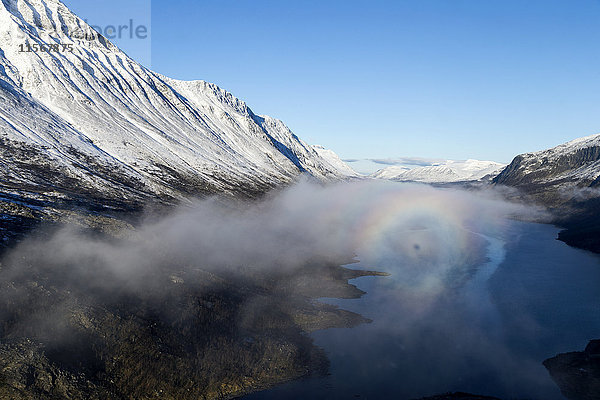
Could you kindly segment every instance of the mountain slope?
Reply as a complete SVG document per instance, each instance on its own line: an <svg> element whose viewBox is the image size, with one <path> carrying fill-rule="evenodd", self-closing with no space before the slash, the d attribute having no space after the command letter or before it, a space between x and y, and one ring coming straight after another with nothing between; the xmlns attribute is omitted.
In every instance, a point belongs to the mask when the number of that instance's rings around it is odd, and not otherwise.
<svg viewBox="0 0 600 400"><path fill-rule="evenodd" d="M451 160L435 165L412 168L412 169L399 166L391 166L383 169L370 176L379 179L385 179L406 182L443 183L477 181L482 179L487 176L499 172L505 165L491 161L482 161L476 160L456 161Z"/></svg>
<svg viewBox="0 0 600 400"><path fill-rule="evenodd" d="M558 184L562 182L576 182L581 185L589 185L594 184L600 174L600 134L577 139L547 150L519 155L511 163L495 180L498 183L519 186L535 184Z"/></svg>
<svg viewBox="0 0 600 400"><path fill-rule="evenodd" d="M82 169L96 177L97 164L103 165L107 171L117 171L118 179L111 179L120 191L180 200L190 195L221 192L254 194L290 181L303 172L321 180L342 179L349 174L319 155L317 151L294 135L281 121L255 115L244 102L214 85L203 81L185 82L168 78L144 68L96 32L57 0L3 0L0 9L0 80L2 84L2 136L5 147L28 145L37 149L46 159L46 169L67 169L73 177L80 177ZM116 197L115 187L107 184L106 176L100 179L83 179L82 184L109 197ZM23 46L43 46L51 51L23 51ZM80 155L76 164L65 152L65 146ZM39 111L30 114L29 107Z"/></svg>
<svg viewBox="0 0 600 400"><path fill-rule="evenodd" d="M572 245L594 251L600 252L600 216L598 212L600 206L600 134L577 139L547 150L519 155L493 180L493 184L515 187L528 198L548 207L555 214L555 222L567 229L560 233L559 238Z"/></svg>
<svg viewBox="0 0 600 400"><path fill-rule="evenodd" d="M80 194L90 200L97 188L111 189L103 192L112 194L115 199L123 199L129 196L142 198L142 177L133 170L96 147L69 124L15 87L0 79L0 160L2 184L6 189L11 188L17 191L43 189L46 193L57 191L76 193L80 187Z"/></svg>
<svg viewBox="0 0 600 400"><path fill-rule="evenodd" d="M327 149L322 146L318 145L313 145L312 147L322 159L326 160L334 169L350 177L357 177L360 175L355 171L338 156L334 151Z"/></svg>

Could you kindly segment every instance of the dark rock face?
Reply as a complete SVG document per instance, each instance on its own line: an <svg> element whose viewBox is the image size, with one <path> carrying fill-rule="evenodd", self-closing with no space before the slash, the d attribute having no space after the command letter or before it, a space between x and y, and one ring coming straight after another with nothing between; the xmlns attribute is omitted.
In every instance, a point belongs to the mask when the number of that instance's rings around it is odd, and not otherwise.
<svg viewBox="0 0 600 400"><path fill-rule="evenodd" d="M577 247L598 253L600 253L600 215L597 214L600 209L600 199L591 199L580 205L580 211L560 221L561 225L567 228L559 233L558 239L572 246Z"/></svg>
<svg viewBox="0 0 600 400"><path fill-rule="evenodd" d="M600 399L600 340L595 340L590 342L584 352L575 352L560 354L543 362L553 379L560 388L563 395L571 400L596 400Z"/></svg>

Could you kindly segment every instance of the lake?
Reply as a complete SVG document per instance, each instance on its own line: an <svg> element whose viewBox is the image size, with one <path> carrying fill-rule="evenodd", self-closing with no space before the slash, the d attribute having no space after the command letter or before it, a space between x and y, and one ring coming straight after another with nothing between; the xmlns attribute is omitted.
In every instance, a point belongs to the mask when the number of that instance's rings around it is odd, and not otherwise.
<svg viewBox="0 0 600 400"><path fill-rule="evenodd" d="M475 268L466 268L465 257L439 257L439 251L420 254L425 250L416 242L412 248L417 253L411 257L388 253L375 257L358 255L361 262L349 267L388 271L392 276L360 278L352 282L367 293L363 298L354 300L322 299L324 301L361 314L371 319L372 323L349 329L331 329L312 333L315 344L325 349L331 362L330 375L323 377L311 377L281 385L273 389L246 396L246 400L271 399L412 399L453 391L461 391L510 399L558 400L564 398L542 364L544 360L562 352L582 351L590 340L600 337L600 257L568 246L556 240L558 229L549 225L507 221L503 229L464 228L473 252L482 250L488 260L478 262ZM416 230L398 238L404 243L429 232ZM432 235L439 240L442 235Z"/></svg>

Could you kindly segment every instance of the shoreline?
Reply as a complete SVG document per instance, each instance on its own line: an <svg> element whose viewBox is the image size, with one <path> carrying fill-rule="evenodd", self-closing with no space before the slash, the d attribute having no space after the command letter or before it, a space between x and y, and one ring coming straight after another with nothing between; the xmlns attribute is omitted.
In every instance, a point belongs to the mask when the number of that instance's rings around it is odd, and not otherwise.
<svg viewBox="0 0 600 400"><path fill-rule="evenodd" d="M103 287L101 295L78 286L72 277L65 278L53 268L41 266L41 260L32 259L14 266L4 261L0 269L0 314L14 316L1 320L0 330L0 396L18 400L34 398L45 400L65 398L69 400L139 398L158 392L182 400L234 398L270 388L312 374L326 373L329 363L322 349L315 346L309 334L315 330L356 326L370 321L358 314L319 302L318 297L359 298L365 293L347 281L364 276L386 276L381 272L353 270L342 266L348 264L348 260L340 260L339 264L315 263L287 272L264 271L270 275L243 275L238 279L213 271L191 270L184 272L174 263L145 278L153 283L146 292L123 291L116 284ZM96 270L96 279L110 279Z"/></svg>

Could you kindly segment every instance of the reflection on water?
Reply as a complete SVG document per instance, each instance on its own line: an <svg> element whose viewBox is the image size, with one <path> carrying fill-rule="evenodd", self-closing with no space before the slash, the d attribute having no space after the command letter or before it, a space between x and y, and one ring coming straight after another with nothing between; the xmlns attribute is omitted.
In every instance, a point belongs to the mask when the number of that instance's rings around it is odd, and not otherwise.
<svg viewBox="0 0 600 400"><path fill-rule="evenodd" d="M543 360L561 352L583 349L589 340L600 336L600 257L567 246L555 240L557 229L546 225L511 222L500 232L485 232L479 227L469 240L469 248L473 253L485 248L488 260L480 263L474 274L469 272L467 259L455 255L440 257L434 252L424 253L418 243L411 247L416 253L408 256L405 247L399 253L362 256L358 267L373 268L392 273L390 278L361 278L354 283L369 294L358 300L326 300L372 319L374 323L351 329L334 329L313 333L315 343L326 350L331 360L331 375L289 383L268 391L250 395L246 399L349 399L415 398L452 391L463 391L500 397L506 399L528 399L551 400L563 398L542 364ZM432 243L432 237L445 240L441 234L424 229L396 239L406 243L422 235L431 235L424 243Z"/></svg>

